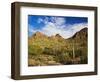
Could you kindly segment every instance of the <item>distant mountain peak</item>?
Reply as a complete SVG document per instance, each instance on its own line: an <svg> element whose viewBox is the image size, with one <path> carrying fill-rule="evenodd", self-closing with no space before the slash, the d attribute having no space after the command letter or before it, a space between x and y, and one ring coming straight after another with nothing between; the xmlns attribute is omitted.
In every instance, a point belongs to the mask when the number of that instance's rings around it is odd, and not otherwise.
<svg viewBox="0 0 100 82"><path fill-rule="evenodd" d="M37 31L34 35L33 33L32 39L40 39L38 38L43 39L47 39L50 38L48 39L59 40L64 40L64 38L59 34L54 35L50 36L48 36L41 32ZM78 39L76 40L86 39L88 35L88 28L86 27L77 32L71 37L65 40L72 39Z"/></svg>
<svg viewBox="0 0 100 82"><path fill-rule="evenodd" d="M41 32L37 31L36 33L32 35L32 38L47 38L47 36Z"/></svg>
<svg viewBox="0 0 100 82"><path fill-rule="evenodd" d="M61 38L62 36L60 34L56 34L55 37Z"/></svg>
<svg viewBox="0 0 100 82"><path fill-rule="evenodd" d="M86 32L88 32L88 28L86 27L82 29L74 34L71 38L78 38L76 39L81 38L86 38L88 33Z"/></svg>
<svg viewBox="0 0 100 82"><path fill-rule="evenodd" d="M82 29L79 31L84 31L84 32L88 30L88 28L86 27Z"/></svg>
<svg viewBox="0 0 100 82"><path fill-rule="evenodd" d="M33 35L38 36L45 35L43 34L42 33L38 31Z"/></svg>

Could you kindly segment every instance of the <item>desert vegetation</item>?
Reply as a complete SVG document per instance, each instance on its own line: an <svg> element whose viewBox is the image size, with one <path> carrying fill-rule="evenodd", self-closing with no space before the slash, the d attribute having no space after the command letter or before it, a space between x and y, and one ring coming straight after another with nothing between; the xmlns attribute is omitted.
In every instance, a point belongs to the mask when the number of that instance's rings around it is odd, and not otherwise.
<svg viewBox="0 0 100 82"><path fill-rule="evenodd" d="M85 28L83 29L78 32L73 36L67 39L62 38L59 34L54 35L56 36L51 36L49 37L40 32L37 32L32 36L28 38L28 66L40 66L55 65L63 65L78 64L87 64L88 62L88 56L87 52L88 54L87 46L88 48L87 43L88 45L87 40L87 28Z"/></svg>

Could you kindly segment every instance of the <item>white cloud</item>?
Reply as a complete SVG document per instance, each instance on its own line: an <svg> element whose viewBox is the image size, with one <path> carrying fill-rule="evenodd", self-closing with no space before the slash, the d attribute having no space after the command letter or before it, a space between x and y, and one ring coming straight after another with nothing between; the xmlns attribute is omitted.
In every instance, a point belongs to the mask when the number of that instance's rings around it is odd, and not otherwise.
<svg viewBox="0 0 100 82"><path fill-rule="evenodd" d="M49 20L48 16L47 18L46 16L43 21L45 23L43 24L48 24Z"/></svg>
<svg viewBox="0 0 100 82"><path fill-rule="evenodd" d="M29 32L31 32L33 34L38 31L39 31L47 35L48 36L57 35L55 34L60 34L62 37L67 39L68 38L72 36L77 32L86 27L88 27L87 24L88 23L78 23L71 25L70 24L68 25L65 24L66 20L64 18L60 17L49 17L51 18L45 17L44 19L40 19L42 18L38 19L38 23L44 22L43 23L46 25L40 29L42 30L38 29L34 29L30 24L29 27Z"/></svg>
<svg viewBox="0 0 100 82"><path fill-rule="evenodd" d="M42 23L47 24L49 21L48 17L43 18L45 19L41 18L40 17L37 21L38 23Z"/></svg>
<svg viewBox="0 0 100 82"><path fill-rule="evenodd" d="M39 30L35 30L33 26L29 24L28 27L28 32L32 34L33 34Z"/></svg>
<svg viewBox="0 0 100 82"><path fill-rule="evenodd" d="M68 25L68 27L66 26L66 28L57 28L53 23L49 22L48 25L45 26L42 30L39 31L49 36L56 35L56 34L60 34L63 38L68 38L74 35L77 32L86 27L87 27L87 24L86 23L79 23L80 24ZM68 28L68 29L67 29Z"/></svg>
<svg viewBox="0 0 100 82"><path fill-rule="evenodd" d="M44 19L40 18L36 21L39 23L43 22L43 20Z"/></svg>
<svg viewBox="0 0 100 82"><path fill-rule="evenodd" d="M65 24L66 21L65 18L61 17L51 17L51 22L55 24L57 28L58 27L62 25Z"/></svg>
<svg viewBox="0 0 100 82"><path fill-rule="evenodd" d="M58 17L57 19L56 17L55 23L56 21L56 25L60 26L64 24L65 23L65 19L60 17Z"/></svg>
<svg viewBox="0 0 100 82"><path fill-rule="evenodd" d="M89 26L85 23L78 23L80 24L75 24L71 26L73 28L69 29L74 32L72 33L75 33L80 30L86 27L87 27Z"/></svg>
<svg viewBox="0 0 100 82"><path fill-rule="evenodd" d="M37 31L31 28L29 28L28 31L32 33L35 33Z"/></svg>
<svg viewBox="0 0 100 82"><path fill-rule="evenodd" d="M48 24L51 20L52 23L56 25L56 27L58 27L64 24L66 20L64 19L66 18L60 17L49 17L51 18L46 17L43 19L44 18L40 18L36 21L39 23L41 23Z"/></svg>

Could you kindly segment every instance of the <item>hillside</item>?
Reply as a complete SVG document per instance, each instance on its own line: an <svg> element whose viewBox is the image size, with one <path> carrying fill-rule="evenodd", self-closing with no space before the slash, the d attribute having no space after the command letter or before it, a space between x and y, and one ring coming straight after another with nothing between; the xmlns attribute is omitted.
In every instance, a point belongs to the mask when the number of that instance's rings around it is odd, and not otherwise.
<svg viewBox="0 0 100 82"><path fill-rule="evenodd" d="M28 64L30 66L35 66L42 65L40 66L49 65L60 65L75 64L86 64L87 62L87 36L88 38L87 33L88 29L86 28L81 29L79 32L77 32L71 37L67 39L65 39L61 36L58 34L57 34L54 36L49 36L49 37L44 34L40 32L37 32L30 37L28 39L28 52L29 56L28 59L29 57ZM75 56L72 55L74 54Z"/></svg>

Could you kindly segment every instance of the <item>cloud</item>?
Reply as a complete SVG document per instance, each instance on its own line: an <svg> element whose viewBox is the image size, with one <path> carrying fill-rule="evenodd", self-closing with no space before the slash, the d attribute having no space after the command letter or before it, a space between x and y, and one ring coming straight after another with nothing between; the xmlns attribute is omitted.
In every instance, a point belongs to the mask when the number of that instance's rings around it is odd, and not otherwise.
<svg viewBox="0 0 100 82"><path fill-rule="evenodd" d="M87 26L87 24L83 23L76 24L70 25L67 27L66 25L66 28L57 28L54 24L50 22L51 23L47 23L49 24L47 25L41 30L39 31L49 36L56 35L56 34L60 34L62 37L67 39L68 38L74 35L74 34ZM67 28L68 28L68 29L67 30Z"/></svg>
<svg viewBox="0 0 100 82"><path fill-rule="evenodd" d="M88 27L87 23L79 23L77 24L70 25L66 28L70 28L67 30L70 31L72 34L73 35L77 32L86 27L87 29ZM66 29L65 28L65 30L66 30Z"/></svg>
<svg viewBox="0 0 100 82"><path fill-rule="evenodd" d="M42 23L43 21L42 17L41 19L40 17L37 21L38 23Z"/></svg>
<svg viewBox="0 0 100 82"><path fill-rule="evenodd" d="M41 18L38 18L37 23L42 23L47 24L49 22L49 18L47 17L43 18L45 19Z"/></svg>
<svg viewBox="0 0 100 82"><path fill-rule="evenodd" d="M31 28L30 28L27 30L31 33L35 33L37 31L35 30Z"/></svg>
<svg viewBox="0 0 100 82"><path fill-rule="evenodd" d="M30 36L34 34L34 33L38 31L39 30L34 29L34 27L33 26L29 24L28 27L28 35Z"/></svg>
<svg viewBox="0 0 100 82"><path fill-rule="evenodd" d="M87 27L87 23L80 23L70 24L66 24L66 22L65 18L61 17L45 17L44 19L40 18L38 19L38 23L44 23L45 24L44 27L41 28L41 31L40 29L36 29L30 25L29 26L29 32L33 34L38 31L39 31L47 35L48 36L52 36L53 35L60 34L63 38L67 38L66 39L71 37L72 36L77 32L86 27Z"/></svg>
<svg viewBox="0 0 100 82"><path fill-rule="evenodd" d="M44 19L44 24L48 24L49 20L48 16L47 18L46 16Z"/></svg>
<svg viewBox="0 0 100 82"><path fill-rule="evenodd" d="M37 22L40 23L49 24L47 23L51 22L57 26L55 27L58 27L64 24L65 24L66 21L65 18L61 17L44 17L44 19L42 18L38 18Z"/></svg>
<svg viewBox="0 0 100 82"><path fill-rule="evenodd" d="M56 26L60 26L64 24L65 24L66 21L65 18L61 17L51 17L51 22L53 22Z"/></svg>

